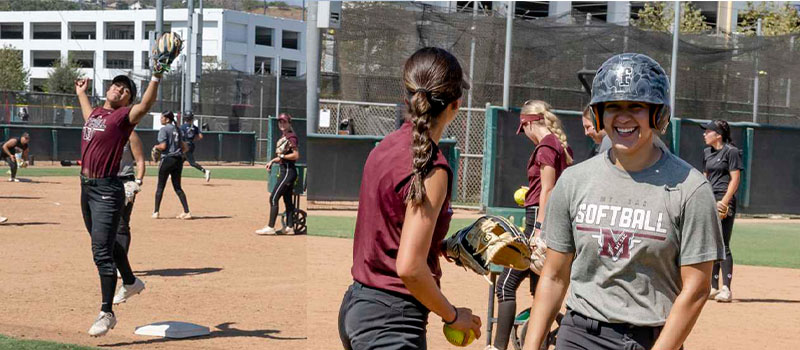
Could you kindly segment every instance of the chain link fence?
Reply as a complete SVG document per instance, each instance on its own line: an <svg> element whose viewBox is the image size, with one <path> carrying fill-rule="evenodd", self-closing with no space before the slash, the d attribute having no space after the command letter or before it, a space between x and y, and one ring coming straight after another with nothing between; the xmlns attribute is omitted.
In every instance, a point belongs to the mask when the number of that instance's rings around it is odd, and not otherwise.
<svg viewBox="0 0 800 350"><path fill-rule="evenodd" d="M458 186L458 193L456 204L466 206L478 206L481 192L485 110L474 108L461 108L454 121L445 130L444 137L455 139L461 152L459 168L457 176ZM334 100L321 99L319 104L323 114L327 115L328 126L319 128L319 133L326 134L336 134L342 131L349 130L348 134L384 136L395 130L397 118L404 112L404 106L387 103L380 103Z"/></svg>

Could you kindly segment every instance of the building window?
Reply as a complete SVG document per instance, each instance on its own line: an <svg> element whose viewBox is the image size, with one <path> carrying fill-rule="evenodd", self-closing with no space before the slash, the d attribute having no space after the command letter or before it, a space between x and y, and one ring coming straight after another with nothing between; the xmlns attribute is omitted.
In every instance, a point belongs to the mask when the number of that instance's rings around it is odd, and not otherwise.
<svg viewBox="0 0 800 350"><path fill-rule="evenodd" d="M46 68L53 67L60 59L60 51L31 51L32 67L42 67Z"/></svg>
<svg viewBox="0 0 800 350"><path fill-rule="evenodd" d="M47 79L34 78L30 78L30 87L31 91L38 92L44 92L44 87L46 83Z"/></svg>
<svg viewBox="0 0 800 350"><path fill-rule="evenodd" d="M96 30L96 24L93 22L70 22L68 26L70 35L70 39L81 40L90 40L97 39Z"/></svg>
<svg viewBox="0 0 800 350"><path fill-rule="evenodd" d="M61 23L32 23L33 39L46 39L53 40L51 39L61 40Z"/></svg>
<svg viewBox="0 0 800 350"><path fill-rule="evenodd" d="M150 53L147 51L143 51L142 54L142 69L146 69L144 70L150 69Z"/></svg>
<svg viewBox="0 0 800 350"><path fill-rule="evenodd" d="M0 39L23 39L23 23L0 23Z"/></svg>
<svg viewBox="0 0 800 350"><path fill-rule="evenodd" d="M273 46L272 41L274 29L265 27L256 26L255 41L255 45L269 46Z"/></svg>
<svg viewBox="0 0 800 350"><path fill-rule="evenodd" d="M261 69L262 62L263 62L264 68L263 75L267 75L271 74L272 70L272 58L268 57L255 56L254 73L260 75L262 74Z"/></svg>
<svg viewBox="0 0 800 350"><path fill-rule="evenodd" d="M143 37L145 41L150 39L150 31L155 31L156 29L155 22L145 22L144 25L144 29L142 37ZM163 22L163 32L170 32L172 31L171 24L170 22Z"/></svg>
<svg viewBox="0 0 800 350"><path fill-rule="evenodd" d="M120 69L133 69L133 52L127 51L105 51L105 68Z"/></svg>
<svg viewBox="0 0 800 350"><path fill-rule="evenodd" d="M298 49L299 45L299 32L289 31L284 30L282 33L282 48L293 49Z"/></svg>
<svg viewBox="0 0 800 350"><path fill-rule="evenodd" d="M94 68L94 51L69 51L69 56L75 63L78 67L83 68Z"/></svg>
<svg viewBox="0 0 800 350"><path fill-rule="evenodd" d="M105 24L105 40L134 40L134 22L109 22Z"/></svg>
<svg viewBox="0 0 800 350"><path fill-rule="evenodd" d="M281 60L281 75L284 76L288 76L293 77L297 76L298 70L298 63L297 61L285 60Z"/></svg>

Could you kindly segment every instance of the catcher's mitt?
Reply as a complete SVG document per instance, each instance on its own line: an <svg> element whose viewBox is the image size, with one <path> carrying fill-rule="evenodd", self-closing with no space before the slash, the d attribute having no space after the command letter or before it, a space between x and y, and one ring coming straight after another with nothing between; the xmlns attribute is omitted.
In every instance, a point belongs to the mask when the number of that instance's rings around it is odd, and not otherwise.
<svg viewBox="0 0 800 350"><path fill-rule="evenodd" d="M547 247L545 241L538 237L535 237L531 242L531 259L530 270L540 276L546 257L546 253Z"/></svg>
<svg viewBox="0 0 800 350"><path fill-rule="evenodd" d="M728 216L730 209L730 207L728 206L724 206L723 208L719 208L718 206L718 213L720 220L724 219Z"/></svg>
<svg viewBox="0 0 800 350"><path fill-rule="evenodd" d="M153 162L159 162L161 158L161 151L159 150L154 146L151 150L151 158Z"/></svg>
<svg viewBox="0 0 800 350"><path fill-rule="evenodd" d="M153 73L157 73L160 74L169 71L171 63L178 57L183 47L183 42L181 38L177 33L168 32L166 33L162 33L154 43L154 47L151 50L151 65Z"/></svg>
<svg viewBox="0 0 800 350"><path fill-rule="evenodd" d="M276 154L280 155L283 154L287 153L291 148L291 142L285 137L281 137L278 141L276 147Z"/></svg>
<svg viewBox="0 0 800 350"><path fill-rule="evenodd" d="M27 168L28 166L28 162L24 160L22 160L19 165L20 168Z"/></svg>
<svg viewBox="0 0 800 350"><path fill-rule="evenodd" d="M492 263L506 267L522 270L528 269L530 265L531 250L525 237L519 228L505 218L498 216L488 215L480 218L471 225L460 230L440 243L446 259L460 266L466 267L481 275L489 275L489 264Z"/></svg>
<svg viewBox="0 0 800 350"><path fill-rule="evenodd" d="M134 181L126 181L124 184L125 197L124 204L126 205L129 203L133 202L135 197L136 193L140 192L141 190L140 186Z"/></svg>

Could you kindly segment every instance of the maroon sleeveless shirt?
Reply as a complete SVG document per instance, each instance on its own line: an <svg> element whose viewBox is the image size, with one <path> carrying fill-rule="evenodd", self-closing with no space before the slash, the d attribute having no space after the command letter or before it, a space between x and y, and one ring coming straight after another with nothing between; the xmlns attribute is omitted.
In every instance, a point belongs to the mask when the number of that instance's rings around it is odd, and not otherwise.
<svg viewBox="0 0 800 350"><path fill-rule="evenodd" d="M412 176L412 125L407 121L400 129L386 136L369 155L364 168L360 190L358 216L354 235L352 276L357 281L367 286L411 295L396 272L396 260L406 208L405 198L409 190ZM434 145L433 165L447 170L448 176L447 194L435 226L429 252L427 256L427 263L438 285L441 275L439 242L446 236L452 215L450 200L452 189L452 171L442 152Z"/></svg>
<svg viewBox="0 0 800 350"><path fill-rule="evenodd" d="M124 148L135 125L131 123L128 117L131 107L123 107L112 110L96 107L83 127L81 147L81 173L92 178L102 178L116 176L119 171L120 163Z"/></svg>

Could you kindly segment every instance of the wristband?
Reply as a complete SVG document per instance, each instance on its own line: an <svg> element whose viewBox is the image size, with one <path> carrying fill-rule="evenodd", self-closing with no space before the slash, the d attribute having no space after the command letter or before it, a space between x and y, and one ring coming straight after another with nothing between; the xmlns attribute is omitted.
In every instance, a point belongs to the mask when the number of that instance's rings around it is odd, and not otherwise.
<svg viewBox="0 0 800 350"><path fill-rule="evenodd" d="M151 78L151 82L160 82L161 78L154 75Z"/></svg>
<svg viewBox="0 0 800 350"><path fill-rule="evenodd" d="M534 223L534 229L540 229L541 231L542 223L537 221L537 222Z"/></svg>
<svg viewBox="0 0 800 350"><path fill-rule="evenodd" d="M449 322L448 322L443 318L442 317L442 322L444 322L446 326L447 325L451 325L455 323L458 319L458 312L456 307L451 304L451 306L453 309L455 313L455 316L453 320Z"/></svg>
<svg viewBox="0 0 800 350"><path fill-rule="evenodd" d="M141 179L135 179L135 183L140 186L143 184L143 180Z"/></svg>

